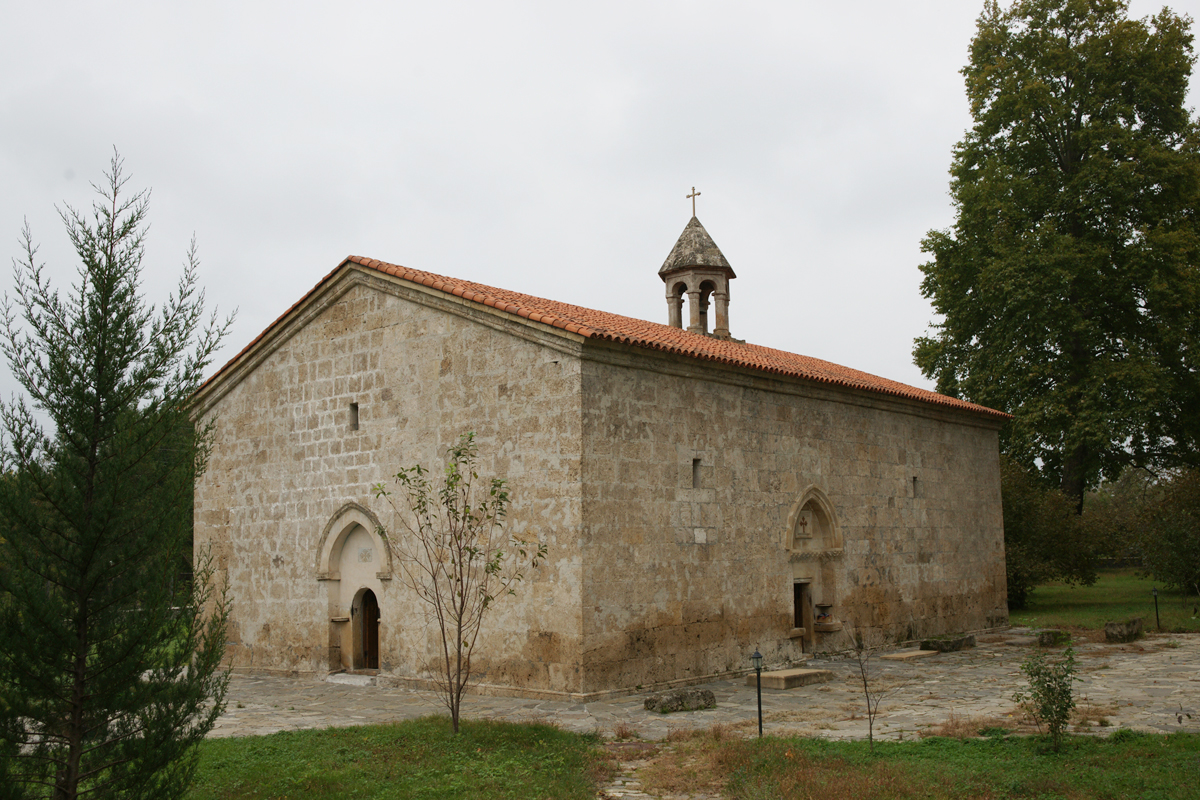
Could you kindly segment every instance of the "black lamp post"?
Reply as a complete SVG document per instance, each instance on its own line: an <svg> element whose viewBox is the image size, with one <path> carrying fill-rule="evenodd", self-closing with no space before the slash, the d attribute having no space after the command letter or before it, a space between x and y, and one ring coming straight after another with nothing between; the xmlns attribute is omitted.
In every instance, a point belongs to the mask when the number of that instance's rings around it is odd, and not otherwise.
<svg viewBox="0 0 1200 800"><path fill-rule="evenodd" d="M1152 588L1152 594L1154 598L1154 602L1156 615L1156 625L1157 629L1161 634L1161 622L1159 617L1158 600L1158 591L1156 586Z"/></svg>
<svg viewBox="0 0 1200 800"><path fill-rule="evenodd" d="M756 672L757 694L758 718L758 730L760 739L763 734L763 722L761 692L761 678L763 657L757 648L751 657L753 666Z"/></svg>

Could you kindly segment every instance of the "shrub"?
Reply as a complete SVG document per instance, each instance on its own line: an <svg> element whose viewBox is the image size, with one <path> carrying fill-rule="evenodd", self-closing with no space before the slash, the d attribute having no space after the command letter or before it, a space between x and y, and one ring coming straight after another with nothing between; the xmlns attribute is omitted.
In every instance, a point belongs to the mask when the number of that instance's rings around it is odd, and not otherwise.
<svg viewBox="0 0 1200 800"><path fill-rule="evenodd" d="M1162 500L1152 512L1150 524L1146 528L1142 544L1143 566L1168 587L1200 594L1200 470L1193 469L1181 472L1164 485Z"/></svg>
<svg viewBox="0 0 1200 800"><path fill-rule="evenodd" d="M1092 519L1076 514L1076 504L1059 490L1046 485L1037 477L1010 458L1002 457L1001 468L1008 599L1010 609L1024 608L1029 592L1039 584L1055 579L1089 585L1096 580L1096 536L1092 530Z"/></svg>

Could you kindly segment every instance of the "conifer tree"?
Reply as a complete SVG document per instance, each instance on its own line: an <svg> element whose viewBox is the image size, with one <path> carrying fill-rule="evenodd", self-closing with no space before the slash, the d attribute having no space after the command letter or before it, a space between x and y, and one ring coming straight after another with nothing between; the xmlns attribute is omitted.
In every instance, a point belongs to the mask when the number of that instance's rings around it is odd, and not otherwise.
<svg viewBox="0 0 1200 800"><path fill-rule="evenodd" d="M15 263L15 298L5 300L1 349L25 394L0 406L3 476L0 480L0 798L166 798L182 796L195 772L195 748L222 710L227 677L221 669L228 605L221 591L214 591L204 559L190 574L193 479L205 464L210 433L189 420L190 399L229 323L205 315L194 241L175 292L157 309L140 296L148 193L126 194L121 159L115 153L90 218L68 206L59 212L81 264L65 297L52 287L26 224L23 257Z"/></svg>

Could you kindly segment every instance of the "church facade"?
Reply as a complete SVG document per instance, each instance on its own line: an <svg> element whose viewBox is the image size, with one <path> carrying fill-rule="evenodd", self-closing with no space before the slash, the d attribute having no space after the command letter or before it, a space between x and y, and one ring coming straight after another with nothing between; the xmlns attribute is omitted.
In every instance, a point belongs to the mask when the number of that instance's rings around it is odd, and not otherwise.
<svg viewBox="0 0 1200 800"><path fill-rule="evenodd" d="M227 657L235 669L318 676L345 669L376 669L387 679L420 685L428 679L437 636L376 529L402 527L370 488L416 462L439 472L446 448L467 430L476 432L483 476L502 476L512 488L511 531L545 541L549 559L488 617L475 655L480 683L491 690L581 699L744 672L756 647L773 664L831 647L848 623L900 640L1007 625L997 434L1005 414L811 358L737 341L729 333L729 264L694 216L662 269L669 325L647 322L356 257L349 257L205 384L197 394L198 417L215 421L215 446L195 494L195 547L212 553L234 600Z"/></svg>

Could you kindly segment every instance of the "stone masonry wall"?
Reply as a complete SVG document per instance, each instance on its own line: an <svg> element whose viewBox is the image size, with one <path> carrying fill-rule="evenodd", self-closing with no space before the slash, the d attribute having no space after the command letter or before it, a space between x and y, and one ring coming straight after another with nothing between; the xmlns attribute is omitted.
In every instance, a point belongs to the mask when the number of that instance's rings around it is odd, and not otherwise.
<svg viewBox="0 0 1200 800"><path fill-rule="evenodd" d="M255 346L258 363L226 375L200 393L217 428L209 469L196 485L196 540L198 553L211 544L221 574L228 578L234 603L228 657L236 668L319 675L339 666L338 647L348 641L332 620L348 618L347 598L363 587L375 592L380 604L380 667L399 678L423 678L430 658L436 654L435 632L394 564L391 578L361 567L346 573L364 586L342 588L337 580L317 580L318 547L324 530L338 510L355 503L374 514L390 530L400 529L388 505L370 490L405 466L421 462L440 478L445 449L464 431L476 431L483 477L504 476L514 498L510 518L513 531L538 534L549 546L549 562L491 612L477 650L476 671L482 682L555 692L579 691L582 624L578 596L581 568L577 542L580 519L580 369L569 340L513 323L487 310L352 270L300 309L290 329ZM354 534L363 559L379 559L362 532ZM359 427L352 430L350 404L357 403Z"/></svg>
<svg viewBox="0 0 1200 800"><path fill-rule="evenodd" d="M833 620L878 628L890 638L904 639L1007 624L1005 576L996 425L907 402L726 372L724 381L713 380L692 361L590 343L583 367L583 525L584 692L597 692L699 678L747 668L756 646L772 664L797 656L803 648L828 648L834 632L793 639L793 581L812 571L823 572ZM843 547L820 556L826 563L807 564L789 550L789 522L802 492L813 485L825 494L833 507Z"/></svg>

